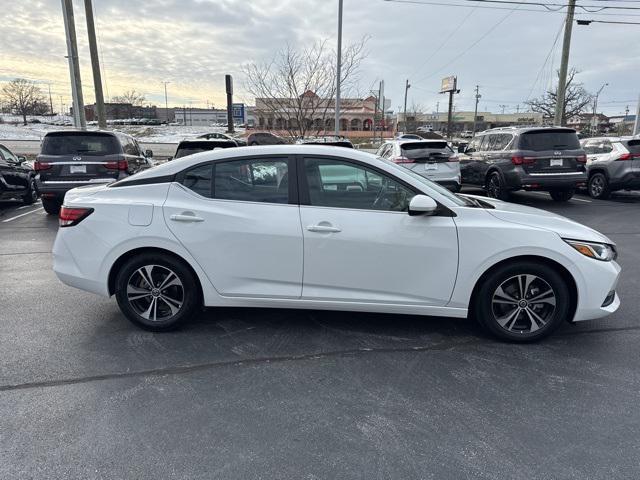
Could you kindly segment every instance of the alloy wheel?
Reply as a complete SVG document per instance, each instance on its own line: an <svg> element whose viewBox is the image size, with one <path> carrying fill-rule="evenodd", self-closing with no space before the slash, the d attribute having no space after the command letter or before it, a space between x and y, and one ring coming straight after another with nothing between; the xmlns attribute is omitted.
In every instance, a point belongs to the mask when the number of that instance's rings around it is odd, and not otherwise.
<svg viewBox="0 0 640 480"><path fill-rule="evenodd" d="M590 186L590 192L593 197L599 197L602 193L604 189L604 179L601 175L596 175L591 179Z"/></svg>
<svg viewBox="0 0 640 480"><path fill-rule="evenodd" d="M496 288L491 301L492 310L496 323L509 332L516 333L532 333L546 326L553 318L556 307L556 295L552 287L541 277L530 274L522 274L508 278Z"/></svg>
<svg viewBox="0 0 640 480"><path fill-rule="evenodd" d="M147 320L154 322L162 322L170 319L179 313L184 302L184 287L178 275L167 267L159 265L146 265L134 271L129 278L126 291L129 304L138 315Z"/></svg>
<svg viewBox="0 0 640 480"><path fill-rule="evenodd" d="M489 197L499 199L501 191L500 178L494 174L489 179L487 191Z"/></svg>

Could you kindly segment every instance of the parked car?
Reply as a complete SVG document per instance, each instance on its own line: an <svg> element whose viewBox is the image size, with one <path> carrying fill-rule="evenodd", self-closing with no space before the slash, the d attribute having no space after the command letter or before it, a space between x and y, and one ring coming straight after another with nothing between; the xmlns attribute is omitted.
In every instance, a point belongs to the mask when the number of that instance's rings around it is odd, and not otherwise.
<svg viewBox="0 0 640 480"><path fill-rule="evenodd" d="M0 143L0 200L19 200L26 204L32 204L37 200L38 194L35 183L35 171L27 163L25 157L15 155L5 146Z"/></svg>
<svg viewBox="0 0 640 480"><path fill-rule="evenodd" d="M588 178L588 194L594 198L605 199L609 198L611 192L624 189L640 189L640 140L632 137L621 137L613 138L604 137L600 138L590 138L581 142L587 156Z"/></svg>
<svg viewBox="0 0 640 480"><path fill-rule="evenodd" d="M347 148L354 148L353 144L349 139L342 137L319 137L321 138L303 139L297 144L321 145L330 146L337 146Z"/></svg>
<svg viewBox="0 0 640 480"><path fill-rule="evenodd" d="M489 130L476 134L465 150L466 156L461 159L462 184L485 187L488 196L507 201L512 191L522 190L548 191L555 201L567 201L573 196L575 189L586 185L587 178L586 167L586 156L573 129L554 127L508 127Z"/></svg>
<svg viewBox="0 0 640 480"><path fill-rule="evenodd" d="M393 140L388 141L379 148L377 155L400 165L420 175L438 183L455 192L461 191L461 179L459 158L449 146L445 140Z"/></svg>
<svg viewBox="0 0 640 480"><path fill-rule="evenodd" d="M117 132L65 130L65 131L48 132L43 139L41 150L34 164L36 174L36 186L41 196L44 209L48 214L57 214L67 191L78 186L113 182L153 166L147 158L154 156L151 150L143 152L136 139L129 135Z"/></svg>
<svg viewBox="0 0 640 480"><path fill-rule="evenodd" d="M239 137L235 137L223 133L213 132L198 136L197 138L201 139L222 140L226 140L235 142L239 146L247 146L246 139Z"/></svg>
<svg viewBox="0 0 640 480"><path fill-rule="evenodd" d="M416 134L399 134L396 138L396 139L401 140L421 140L425 139L421 136Z"/></svg>
<svg viewBox="0 0 640 480"><path fill-rule="evenodd" d="M460 138L472 138L474 135L472 131L468 131L462 131L460 134Z"/></svg>
<svg viewBox="0 0 640 480"><path fill-rule="evenodd" d="M422 125L424 126L420 126L415 130L419 133L424 133L433 132L433 126L431 125Z"/></svg>
<svg viewBox="0 0 640 480"><path fill-rule="evenodd" d="M250 134L247 138L247 145L251 146L264 145L272 145L285 144L287 143L285 139L281 137L271 133L267 132L259 132Z"/></svg>
<svg viewBox="0 0 640 480"><path fill-rule="evenodd" d="M169 158L169 160L175 159L205 151L228 148L233 148L237 147L236 142L229 140L184 140L179 143L174 157Z"/></svg>
<svg viewBox="0 0 640 480"><path fill-rule="evenodd" d="M615 290L620 271L613 241L594 230L548 212L492 199L455 194L399 165L356 150L307 145L289 145L247 149L216 150L170 162L112 184L72 190L67 194L53 251L53 268L59 279L71 286L106 296L115 295L123 315L142 328L157 331L176 329L204 306L327 309L464 317L470 315L496 336L516 342L537 340L549 334L564 322L594 319L616 312L621 302Z"/></svg>

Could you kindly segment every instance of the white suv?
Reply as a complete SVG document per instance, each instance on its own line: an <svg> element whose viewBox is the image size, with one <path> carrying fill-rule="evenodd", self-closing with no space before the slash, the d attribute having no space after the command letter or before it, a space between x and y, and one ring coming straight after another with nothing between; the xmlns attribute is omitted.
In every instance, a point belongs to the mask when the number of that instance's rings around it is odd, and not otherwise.
<svg viewBox="0 0 640 480"><path fill-rule="evenodd" d="M398 139L396 140L388 141L379 148L377 155L405 167L422 176L438 183L455 192L459 192L461 187L461 175L459 158L444 139L440 140L408 140Z"/></svg>

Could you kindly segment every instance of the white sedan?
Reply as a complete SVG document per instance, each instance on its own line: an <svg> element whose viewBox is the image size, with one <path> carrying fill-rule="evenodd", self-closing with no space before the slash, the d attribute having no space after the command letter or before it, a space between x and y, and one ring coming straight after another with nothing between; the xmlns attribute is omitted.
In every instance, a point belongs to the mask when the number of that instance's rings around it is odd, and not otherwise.
<svg viewBox="0 0 640 480"><path fill-rule="evenodd" d="M53 248L54 270L63 283L104 296L115 295L122 312L137 325L153 331L173 330L204 306L328 309L475 318L489 331L505 340L530 341L546 336L564 322L596 319L616 311L621 303L615 290L620 271L613 242L598 232L560 216L540 210L485 198L457 195L396 164L365 153L337 147L306 145L278 145L248 149L236 148L205 152L181 158L109 185L81 187L68 192L60 216L60 228Z"/></svg>

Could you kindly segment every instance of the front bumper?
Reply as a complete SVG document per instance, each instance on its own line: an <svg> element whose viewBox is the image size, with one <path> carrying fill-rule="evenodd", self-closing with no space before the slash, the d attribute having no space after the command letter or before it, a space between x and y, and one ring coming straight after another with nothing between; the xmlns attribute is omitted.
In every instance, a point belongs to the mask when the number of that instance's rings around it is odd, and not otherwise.
<svg viewBox="0 0 640 480"><path fill-rule="evenodd" d="M578 300L573 322L602 318L613 313L620 307L620 297L616 291L612 303L605 302L612 291L615 293L621 271L620 265L616 261L604 262L588 259L587 263L581 262L580 266L581 280L582 285L578 285Z"/></svg>

